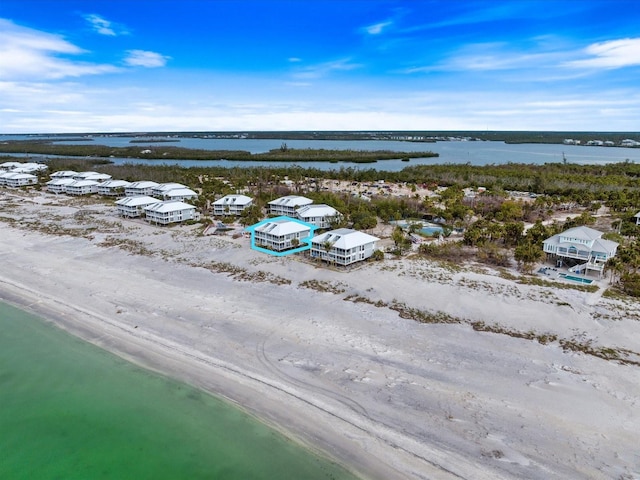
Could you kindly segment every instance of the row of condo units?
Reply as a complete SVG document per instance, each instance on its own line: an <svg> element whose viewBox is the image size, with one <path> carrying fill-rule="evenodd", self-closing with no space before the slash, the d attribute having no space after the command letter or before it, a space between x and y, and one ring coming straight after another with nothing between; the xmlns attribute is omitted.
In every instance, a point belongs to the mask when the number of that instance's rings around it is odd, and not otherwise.
<svg viewBox="0 0 640 480"><path fill-rule="evenodd" d="M90 171L79 172L68 170L55 172L50 175L51 180L46 183L46 191L53 193L64 193L74 195L87 195L96 193L101 195L114 197L146 195L155 195L167 200L190 200L197 197L197 193L183 185L178 183L159 183L148 181L130 182L122 180L115 180L108 174ZM46 165L34 163L5 162L0 164L0 185L18 187L38 184L38 177L32 173L48 170Z"/></svg>
<svg viewBox="0 0 640 480"><path fill-rule="evenodd" d="M178 200L167 200L161 201L156 198L148 196L129 196L116 201L117 210L121 216L129 218L143 217L151 223L166 225L172 223L178 223L190 220L200 220L200 215L195 206L186 203Z"/></svg>
<svg viewBox="0 0 640 480"><path fill-rule="evenodd" d="M34 173L46 171L48 169L47 165L37 163L25 162L5 162L0 164L0 173L12 172L15 173Z"/></svg>
<svg viewBox="0 0 640 480"><path fill-rule="evenodd" d="M616 146L615 142L608 140L589 140L584 143L584 145L589 146L599 146L612 147ZM632 139L623 139L616 145L622 147L640 147L640 143L636 140ZM564 145L579 145L583 144L581 140L568 138L563 140Z"/></svg>
<svg viewBox="0 0 640 480"><path fill-rule="evenodd" d="M311 224L321 229L330 228L334 221L341 218L341 213L331 206L324 204L313 204L313 200L302 196L292 195L287 195L268 202L268 214L275 216L280 216L282 215L298 219ZM253 203L253 199L245 195L237 194L231 194L223 197L213 202L212 207L214 216L237 216L241 214L243 210L250 207Z"/></svg>
<svg viewBox="0 0 640 480"><path fill-rule="evenodd" d="M197 198L197 193L184 185L177 183L165 183L161 184L149 181L130 182L123 180L114 180L110 175L94 172L59 171L51 174L51 180L46 183L48 191L52 193L64 193L72 195L88 195L97 193L104 196L119 197L125 196L130 197L150 195L155 195L166 200L177 200L182 201Z"/></svg>
<svg viewBox="0 0 640 480"><path fill-rule="evenodd" d="M130 217L142 215L151 197L155 202L166 201L175 201L184 202L197 198L196 192L179 183L160 183L149 181L141 181L131 182L113 179L110 175L92 171L79 172L67 170L54 172L50 176L51 180L46 183L46 190L51 193L79 196L97 194L110 197L125 197L119 205L120 214ZM299 219L322 229L330 228L334 221L342 216L339 211L326 204L313 204L312 200L303 196L289 195L268 202L268 211L269 215L285 215ZM247 208L253 206L253 199L244 194L230 194L222 197L212 203L212 212L214 216L239 216ZM38 177L31 174L16 172L18 168L32 168L31 164L8 162L0 166L10 170L0 174L0 185L18 187L38 184ZM44 165L32 164L40 170Z"/></svg>
<svg viewBox="0 0 640 480"><path fill-rule="evenodd" d="M145 184L147 190L143 190L141 185L136 186L136 195L131 194L131 186L125 188L126 197L116 201L119 213L123 216L131 218L144 216L152 221L156 221L159 214L164 215L163 220L156 223L170 223L176 221L188 220L194 218L196 208L181 202L165 202L167 206L163 207L162 212L155 211L155 206L159 200L150 195L160 196L158 190L163 187L156 184L156 188ZM301 197L288 196L269 202L271 214L278 214L277 207L290 202L303 202L301 207L294 210L294 217L321 229L329 228L333 220L341 215L337 210L325 204L312 205L312 200ZM253 206L253 198L240 194L230 194L212 202L213 216L239 216L246 208ZM164 188L170 193L177 191L169 189L180 184L164 184ZM192 214L186 211L193 208ZM136 182L148 184L154 182ZM165 192L164 198L168 197ZM272 209L275 204L276 210ZM170 217L175 219L169 221Z"/></svg>
<svg viewBox="0 0 640 480"><path fill-rule="evenodd" d="M36 173L45 171L48 167L46 165L35 163L5 162L0 164L0 186L5 186L15 188L31 185L35 185L39 182Z"/></svg>
<svg viewBox="0 0 640 480"><path fill-rule="evenodd" d="M148 181L130 182L122 180L113 180L110 175L96 172L57 171L50 175L51 180L46 183L46 191L54 194L83 195L99 194L104 196L115 197L128 196L116 202L119 214L130 217L144 216L149 222L163 225L190 220L199 220L199 214L195 207L183 202L196 198L198 194L184 185L177 183L166 183L162 184ZM38 184L38 176L22 172L45 170L47 166L36 164L27 164L15 162L7 162L0 165L0 185L11 187L20 187ZM148 195L155 195L160 198L153 198Z"/></svg>
<svg viewBox="0 0 640 480"><path fill-rule="evenodd" d="M123 216L131 218L144 216L154 222L160 213L164 215L163 220L156 223L170 223L169 218L176 218L171 221L179 221L192 219L195 214L195 208L182 202L165 202L167 206L162 208L162 212L155 211L155 206L159 200L150 195L160 196L158 189L163 187L156 184L155 189L146 184L147 190L143 190L141 185L136 186L136 195L132 194L131 187L125 187L126 197L116 201L119 213ZM293 201L298 202L303 201L304 205L294 210L294 217L318 228L323 229L331 227L332 220L342 215L332 207L323 204L311 205L312 200L301 197L288 196L279 198L269 203L271 207L281 205ZM253 206L253 198L240 194L226 195L212 203L213 216L239 216L246 208ZM164 188L168 189L179 184L164 184ZM278 214L277 210L270 208L270 214ZM154 182L136 182L148 184ZM177 190L168 190L169 194ZM192 207L193 213L188 212ZM164 198L168 197L165 192Z"/></svg>
<svg viewBox="0 0 640 480"><path fill-rule="evenodd" d="M47 190L53 193L66 193L72 195L80 195L97 194L110 197L123 197L115 202L119 215L130 218L144 217L148 222L163 225L201 219L196 207L184 202L197 198L197 193L182 184L173 182L167 183L160 183L149 181L130 182L123 180L115 180L108 175L95 172L88 172L60 171L51 175L52 179L47 185Z"/></svg>

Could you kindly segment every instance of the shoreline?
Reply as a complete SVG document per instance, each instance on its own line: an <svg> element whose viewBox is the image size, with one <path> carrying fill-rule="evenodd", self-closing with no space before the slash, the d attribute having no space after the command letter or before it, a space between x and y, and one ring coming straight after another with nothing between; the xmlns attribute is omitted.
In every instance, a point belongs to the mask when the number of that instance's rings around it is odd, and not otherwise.
<svg viewBox="0 0 640 480"><path fill-rule="evenodd" d="M632 447L640 441L640 422L636 412L640 369L520 338L474 330L467 324L424 324L400 317L397 311L365 302L344 301L352 294L389 304L396 298L412 308L441 311L453 316L524 331L551 332L564 337L640 352L640 308L575 290L557 290L525 285L473 270L448 271L420 260L389 261L339 273L290 258L272 259L247 248L246 241L194 236L188 227L164 229L110 217L108 208L91 205L92 213L76 217L66 200L38 194L8 208L15 196L4 193L3 215L11 215L19 223L0 222L0 298L50 321L77 336L134 363L202 389L236 405L296 441L366 479L503 479L608 478L636 473L640 456ZM99 225L87 238L31 231L30 220L62 222L67 229ZM211 269L210 264L223 261L251 273L268 272L277 282L238 279ZM338 287L340 292L320 291L299 286L310 278ZM125 250L126 240L140 242L152 254L144 255Z"/></svg>
<svg viewBox="0 0 640 480"><path fill-rule="evenodd" d="M207 358L202 358L155 340L140 338L126 337L134 332L115 334L112 329L119 329L117 325L105 325L104 320L94 319L95 325L80 324L94 316L86 312L78 312L76 320L66 314L60 306L58 311L44 304L52 300L37 298L35 293L0 279L0 301L6 303L29 313L73 336L142 368L190 385L218 398L239 409L258 421L283 434L292 441L301 445L314 454L338 463L351 472L354 465L345 465L344 460L335 456L337 445L330 445L334 451L334 455L330 455L317 443L312 443L305 437L283 426L288 423L283 415L266 414L271 410L276 408L278 404L276 398L270 401L270 407L255 408L254 402L250 400L250 394L258 389L250 383L267 384L257 379L241 373ZM284 399L289 396L284 390L278 388ZM239 403L239 398L244 398L245 404ZM215 375L220 378L212 379L208 375ZM261 396L261 402L269 399ZM106 328L111 332L99 331ZM361 477L362 479L378 477ZM230 382L236 382L235 387ZM313 440L320 440L319 436Z"/></svg>
<svg viewBox="0 0 640 480"><path fill-rule="evenodd" d="M360 458L349 451L352 449L323 424L328 420L337 420L344 424L342 428L352 427L354 436L365 429L339 414L333 406L324 407L306 395L298 393L293 389L230 364L197 351L190 351L182 346L149 333L140 335L137 328L109 320L96 313L34 291L23 285L18 285L0 275L0 300L30 313L76 337L140 367L191 385L219 398L239 409L317 455L338 463L364 480L380 478L401 478L396 470L378 462L375 456ZM301 409L290 404L283 410L283 403L296 401L313 409L293 420L289 417L289 409ZM259 400L253 397L256 392L260 393ZM404 461L410 464L410 456Z"/></svg>

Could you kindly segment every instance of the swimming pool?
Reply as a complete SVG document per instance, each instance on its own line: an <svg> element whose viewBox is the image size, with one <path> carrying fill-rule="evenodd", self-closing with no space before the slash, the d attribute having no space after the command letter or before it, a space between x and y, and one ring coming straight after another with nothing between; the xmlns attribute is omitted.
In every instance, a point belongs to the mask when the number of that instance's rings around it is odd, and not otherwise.
<svg viewBox="0 0 640 480"><path fill-rule="evenodd" d="M561 277L568 280L575 281L579 283L587 284L591 284L593 281L592 279L588 279L583 277L578 277L570 275L562 274L560 274Z"/></svg>
<svg viewBox="0 0 640 480"><path fill-rule="evenodd" d="M409 222L405 220L400 220L398 221L392 221L391 223L399 226L406 230L409 226L409 223L417 223L422 225L422 227L419 231L422 235L429 236L435 236L439 235L443 233L443 228L437 224L433 224L428 222L422 221Z"/></svg>
<svg viewBox="0 0 640 480"><path fill-rule="evenodd" d="M428 226L421 228L420 231L423 235L431 236L438 235L442 234L443 230L442 227L436 226Z"/></svg>

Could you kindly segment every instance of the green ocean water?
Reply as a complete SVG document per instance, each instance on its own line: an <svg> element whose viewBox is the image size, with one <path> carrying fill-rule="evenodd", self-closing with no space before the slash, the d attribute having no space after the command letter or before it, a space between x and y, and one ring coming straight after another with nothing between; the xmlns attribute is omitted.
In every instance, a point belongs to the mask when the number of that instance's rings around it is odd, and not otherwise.
<svg viewBox="0 0 640 480"><path fill-rule="evenodd" d="M196 389L144 370L65 333L40 319L6 304L0 303L0 479L87 480L101 479L136 480L222 479L229 480L270 479L356 479L342 468L309 452L237 409Z"/></svg>

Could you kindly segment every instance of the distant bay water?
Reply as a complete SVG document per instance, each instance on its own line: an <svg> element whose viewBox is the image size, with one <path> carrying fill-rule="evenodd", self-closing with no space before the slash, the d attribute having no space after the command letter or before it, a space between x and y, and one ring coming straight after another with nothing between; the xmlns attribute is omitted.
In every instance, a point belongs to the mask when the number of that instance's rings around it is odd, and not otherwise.
<svg viewBox="0 0 640 480"><path fill-rule="evenodd" d="M142 369L74 337L30 314L0 302L0 478L15 480L49 479L82 480L90 479L217 480L269 480L286 478L312 480L356 480L353 476L340 467L303 449L241 411L199 390Z"/></svg>
<svg viewBox="0 0 640 480"><path fill-rule="evenodd" d="M567 162L578 164L604 164L628 161L640 163L640 148L604 147L555 144L508 144L496 141L439 141L434 143L378 140L296 140L274 139L229 139L177 138L170 142L158 142L130 143L133 137L98 136L79 141L56 143L105 145L114 147L137 146L142 150L156 146L172 146L210 150L241 150L253 153L260 153L279 148L285 142L289 148L302 149L357 150L387 150L399 152L398 160L387 160L363 164L344 162L337 163L321 162L301 162L297 164L302 167L329 170L345 167L391 171L398 171L413 165L456 164L486 165L511 163L536 164ZM130 163L154 165L177 164L187 167L194 166L248 167L261 166L280 167L292 164L280 162L214 160L210 161L194 161L169 159L157 160L110 158L115 164ZM403 152L416 152L429 151L439 153L438 157L410 159L409 163L401 160ZM0 136L0 140L22 140L40 138L14 135L10 136ZM21 155L12 156L46 157L47 155Z"/></svg>

